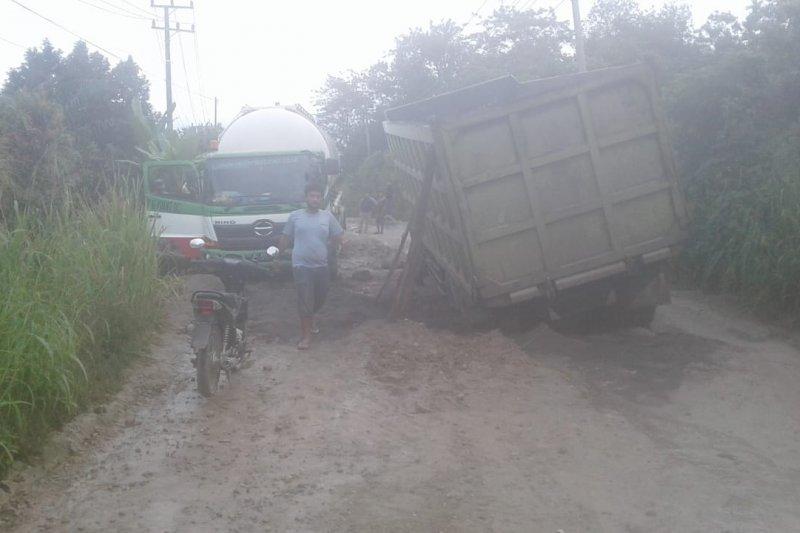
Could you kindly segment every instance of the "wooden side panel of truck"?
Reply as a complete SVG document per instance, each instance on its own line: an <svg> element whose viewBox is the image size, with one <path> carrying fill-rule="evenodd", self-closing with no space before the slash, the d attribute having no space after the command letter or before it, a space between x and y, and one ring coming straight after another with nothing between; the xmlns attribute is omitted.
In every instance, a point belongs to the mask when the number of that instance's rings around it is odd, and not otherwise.
<svg viewBox="0 0 800 533"><path fill-rule="evenodd" d="M513 79L499 80L388 112L385 130L397 165L407 175L413 195L425 173L425 154L433 152L435 179L424 244L440 269L443 281L465 299L477 300L489 306L500 306L551 294L668 259L683 237L686 216L652 70L643 64L519 84Z"/></svg>

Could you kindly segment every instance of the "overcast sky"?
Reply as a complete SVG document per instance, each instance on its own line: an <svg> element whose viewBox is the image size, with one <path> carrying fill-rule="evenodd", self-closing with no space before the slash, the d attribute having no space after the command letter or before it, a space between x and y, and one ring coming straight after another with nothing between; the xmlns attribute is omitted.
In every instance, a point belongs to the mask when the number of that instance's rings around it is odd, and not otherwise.
<svg viewBox="0 0 800 533"><path fill-rule="evenodd" d="M173 92L177 103L176 123L184 124L213 118L213 96L219 97L219 120L224 123L231 119L242 106L300 103L312 110L315 91L322 85L327 75L365 68L382 57L392 46L394 37L413 27L427 26L429 22L449 18L466 23L479 8L479 15L485 15L502 4L501 0L288 0L194 0L195 10L177 9L172 14L185 29L196 23L196 34L182 33L173 35ZM0 70L4 73L21 63L25 48L38 45L46 38L67 52L77 39L70 31L104 49L121 57L131 54L151 81L151 100L157 109L164 109L164 91L163 32L150 29L153 17L163 25L163 9L151 9L149 0L0 0ZM693 8L696 24L701 24L710 12L721 10L743 16L749 0L687 0ZM570 19L570 0L505 0L506 4L536 7L557 7L559 18ZM588 12L594 0L581 0L583 16ZM26 6L63 27L44 20L18 4ZM662 5L662 1L641 0L642 6ZM189 5L189 0L174 0L175 5Z"/></svg>

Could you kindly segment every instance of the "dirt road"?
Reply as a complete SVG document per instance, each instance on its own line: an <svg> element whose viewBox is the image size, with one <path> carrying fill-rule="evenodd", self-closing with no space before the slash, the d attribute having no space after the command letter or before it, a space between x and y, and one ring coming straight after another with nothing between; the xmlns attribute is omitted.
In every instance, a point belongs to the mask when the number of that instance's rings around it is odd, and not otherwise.
<svg viewBox="0 0 800 533"><path fill-rule="evenodd" d="M9 479L0 524L16 531L538 531L550 532L607 531L800 531L800 353L789 338L745 318L726 306L689 292L677 293L673 304L660 309L653 329L610 332L558 332L544 325L509 336L496 331L457 333L409 321L388 323L380 318L382 311L365 297L379 282L350 280L352 269L379 266L386 251L369 239L355 239L345 262L344 280L336 285L323 318L320 343L308 353L298 353L284 331L294 331L294 299L290 284L253 287L252 319L256 365L234 377L217 397L207 401L196 394L184 330L189 318L185 304L176 304L170 313L171 325L148 360L132 370L124 390L114 402L73 422L55 440L44 467L18 471Z"/></svg>

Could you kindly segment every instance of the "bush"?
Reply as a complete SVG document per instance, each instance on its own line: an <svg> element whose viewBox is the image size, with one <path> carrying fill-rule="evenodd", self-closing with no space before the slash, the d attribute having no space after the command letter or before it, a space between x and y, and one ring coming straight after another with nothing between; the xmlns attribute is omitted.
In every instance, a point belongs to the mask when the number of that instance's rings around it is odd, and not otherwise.
<svg viewBox="0 0 800 533"><path fill-rule="evenodd" d="M59 107L45 98L42 94L25 92L10 96L0 96L0 219L13 216L14 206L22 210L32 207L47 207L59 203L67 190L74 190L79 184L77 165L79 158L74 146L74 140L66 129L63 113Z"/></svg>
<svg viewBox="0 0 800 533"><path fill-rule="evenodd" d="M749 305L775 313L799 313L800 309L800 170L795 146L800 139L792 135L780 135L779 139L758 147L757 153L743 153L739 160L711 165L705 173L690 184L687 192L694 205L694 214L689 242L684 258L685 263L694 278L707 289L730 291Z"/></svg>
<svg viewBox="0 0 800 533"><path fill-rule="evenodd" d="M90 402L113 389L122 368L148 344L149 333L158 326L162 316L163 282L157 276L156 241L149 233L146 215L138 201L115 192L95 205L65 205L61 210L43 215L19 215L13 229L0 227L0 329L0 475L6 470L15 457L23 457L36 450L35 444L47 430L57 426Z"/></svg>
<svg viewBox="0 0 800 533"><path fill-rule="evenodd" d="M366 195L370 194L377 198L380 194L385 192L391 185L395 194L395 205L393 215L397 218L406 219L412 207L406 204L401 194L402 186L402 177L392 162L389 155L379 152L371 155L364 160L354 174L343 177L344 200L349 214L353 216L358 216L360 203Z"/></svg>

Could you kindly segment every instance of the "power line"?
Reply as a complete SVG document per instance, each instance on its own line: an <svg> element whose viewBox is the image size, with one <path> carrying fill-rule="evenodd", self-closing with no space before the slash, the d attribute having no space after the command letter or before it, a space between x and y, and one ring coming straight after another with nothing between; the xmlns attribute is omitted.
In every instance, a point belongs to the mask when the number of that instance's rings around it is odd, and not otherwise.
<svg viewBox="0 0 800 533"><path fill-rule="evenodd" d="M66 32L107 54L123 62L124 58L117 54L101 46L73 31L59 23L47 17L16 0L9 0L38 17L52 24ZM190 91L191 94L210 100L214 100L214 98L194 91ZM155 78L165 80L165 78L159 76L155 76L141 69L146 74L152 78Z"/></svg>
<svg viewBox="0 0 800 533"><path fill-rule="evenodd" d="M10 0L10 1L40 18L54 25L87 43L115 58L122 60L124 59L117 54L108 50L101 46L96 44L73 31L56 22L16 0Z"/></svg>
<svg viewBox="0 0 800 533"><path fill-rule="evenodd" d="M480 12L485 6L488 2L488 0L484 0L474 13L473 11L471 18L465 23L465 26L468 26L476 16L478 16Z"/></svg>
<svg viewBox="0 0 800 533"><path fill-rule="evenodd" d="M151 12L144 9L131 2L128 0L120 0L124 3L136 10L148 16L152 16Z"/></svg>
<svg viewBox="0 0 800 533"><path fill-rule="evenodd" d="M81 40L101 51L121 61L124 61L123 57L116 53L102 46L101 46L48 17L22 3L17 0L9 0L13 3L27 11ZM187 79L187 85L186 90L190 100L190 107L193 107L191 95L195 94L203 98L213 100L213 98L200 93L196 93L189 88ZM162 78L166 81L168 79ZM20 46L15 43L11 43Z"/></svg>
<svg viewBox="0 0 800 533"><path fill-rule="evenodd" d="M151 18L151 14L148 12L141 12L133 10L125 6L106 0L96 0L114 9L131 15L136 17Z"/></svg>
<svg viewBox="0 0 800 533"><path fill-rule="evenodd" d="M161 40L157 34L153 33L153 35L157 44L157 46L159 54L160 62L164 63L165 60L163 46Z"/></svg>
<svg viewBox="0 0 800 533"><path fill-rule="evenodd" d="M26 48L25 46L7 39L1 36L0 37L0 41L3 41L14 46L21 48Z"/></svg>
<svg viewBox="0 0 800 533"><path fill-rule="evenodd" d="M170 39L173 32L177 33L178 35L182 32L194 32L194 26L189 30L181 28L180 23L176 21L173 27L170 21L170 14L177 9L194 9L193 2L188 5L177 5L171 0L170 4L159 4L151 3L151 7L162 9L164 19L163 26L157 26L154 19L152 23L152 30L164 30L164 40L166 104L166 111L167 127L170 132L173 128L173 120L174 104L172 96L172 68ZM195 119L193 102L191 98L192 91L189 89L188 80L188 76L185 65L185 54L183 51L182 39L178 39L182 50L181 56L186 77L186 87L193 116Z"/></svg>
<svg viewBox="0 0 800 533"><path fill-rule="evenodd" d="M203 80L200 58L198 35L196 30L193 34L195 58L196 74L199 90L204 93L205 90ZM204 99L200 99L200 105L204 123L207 123L207 119L206 108ZM193 26L196 28L196 7L192 12Z"/></svg>
<svg viewBox="0 0 800 533"><path fill-rule="evenodd" d="M93 4L87 0L76 0L79 2L105 12L111 14L128 18L143 19L148 20L144 17L139 15L133 15L122 12L114 11L110 9L104 7L100 5Z"/></svg>
<svg viewBox="0 0 800 533"><path fill-rule="evenodd" d="M115 11L102 6L97 5L92 3L87 0L78 0L79 3L85 4L101 11L105 11L106 13L110 13L119 17L125 17L131 19L150 20L140 15L133 14L129 14L129 12L123 11Z"/></svg>
<svg viewBox="0 0 800 533"><path fill-rule="evenodd" d="M185 81L186 89L189 94L188 96L189 102L193 123L197 123L193 99L189 87L189 80L188 71L186 66L185 53L180 32L177 37L178 37L179 46L181 50L181 59L185 77Z"/></svg>

